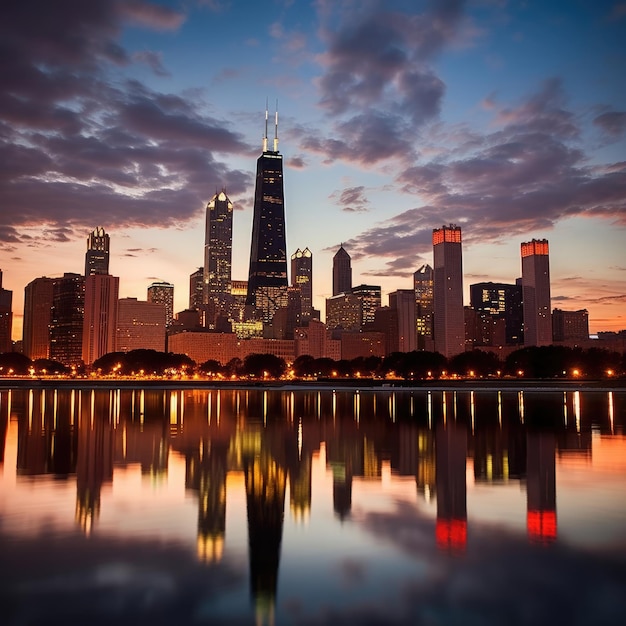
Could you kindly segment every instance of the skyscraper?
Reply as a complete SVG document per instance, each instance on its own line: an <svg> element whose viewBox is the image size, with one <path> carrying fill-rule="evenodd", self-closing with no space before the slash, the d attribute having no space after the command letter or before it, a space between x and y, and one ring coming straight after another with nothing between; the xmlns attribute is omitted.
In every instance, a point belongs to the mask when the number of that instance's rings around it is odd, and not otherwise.
<svg viewBox="0 0 626 626"><path fill-rule="evenodd" d="M117 313L119 290L119 277L108 275L94 274L85 278L85 299L82 355L84 363L90 365L101 356L116 351Z"/></svg>
<svg viewBox="0 0 626 626"><path fill-rule="evenodd" d="M470 284L470 304L475 311L487 314L495 318L503 318L505 324L506 344L513 345L522 343L523 332L522 289L520 285L488 282Z"/></svg>
<svg viewBox="0 0 626 626"><path fill-rule="evenodd" d="M144 301L139 301L135 298L120 298L118 302L116 337L116 350L124 352L137 349L150 349L158 351L164 351L166 334L165 327L165 309L163 304Z"/></svg>
<svg viewBox="0 0 626 626"><path fill-rule="evenodd" d="M110 237L105 232L103 227L98 227L89 234L87 242L87 251L85 259L85 276L96 274L109 274L109 253Z"/></svg>
<svg viewBox="0 0 626 626"><path fill-rule="evenodd" d="M263 151L257 162L257 168L248 285L246 305L254 308L258 317L265 323L269 323L277 309L287 305L287 267L282 155L278 151L278 113L275 119L275 134L272 151L268 150L267 127L268 116L266 111L265 136L263 142Z"/></svg>
<svg viewBox="0 0 626 626"><path fill-rule="evenodd" d="M204 268L200 267L190 275L189 290L189 309L201 311L203 308L204 296L203 298L204 288Z"/></svg>
<svg viewBox="0 0 626 626"><path fill-rule="evenodd" d="M421 266L414 274L414 284L416 311L416 348L419 350L434 351L433 332L434 298L434 286L433 269L427 264Z"/></svg>
<svg viewBox="0 0 626 626"><path fill-rule="evenodd" d="M23 337L23 353L32 360L50 358L50 327L53 303L54 279L45 277L33 279L25 288L24 299Z"/></svg>
<svg viewBox="0 0 626 626"><path fill-rule="evenodd" d="M350 293L356 296L362 302L362 316L361 325L363 326L374 321L376 310L381 307L381 286L363 284L351 288Z"/></svg>
<svg viewBox="0 0 626 626"><path fill-rule="evenodd" d="M401 289L389 294L389 307L397 311L398 333L398 348L400 352L410 352L416 350L416 316L415 295L414 290L408 289Z"/></svg>
<svg viewBox="0 0 626 626"><path fill-rule="evenodd" d="M167 282L154 282L147 288L147 301L151 303L160 304L164 306L165 310L165 319L166 329L171 326L173 319L174 285Z"/></svg>
<svg viewBox="0 0 626 626"><path fill-rule="evenodd" d="M227 315L231 289L232 240L233 205L223 190L218 194L214 195L207 205L206 212L203 279L204 283L204 304L214 303L215 315ZM211 320L208 325L212 326L215 320Z"/></svg>
<svg viewBox="0 0 626 626"><path fill-rule="evenodd" d="M301 321L305 322L310 319L312 311L312 255L308 247L303 250L297 249L295 253L291 256L291 276L292 286L296 287L300 290L301 298Z"/></svg>
<svg viewBox="0 0 626 626"><path fill-rule="evenodd" d="M548 240L544 239L540 240L533 239L532 241L521 243L523 313L524 323L524 346L537 346L550 345L552 341L551 307Z"/></svg>
<svg viewBox="0 0 626 626"><path fill-rule="evenodd" d="M84 317L85 277L74 273L65 273L62 278L55 279L53 289L53 302L50 327L50 358L66 365L78 365L82 358L82 348Z"/></svg>
<svg viewBox="0 0 626 626"><path fill-rule="evenodd" d="M434 281L434 334L435 350L448 358L465 351L465 331L464 326L461 228L452 224L438 229L433 229Z"/></svg>
<svg viewBox="0 0 626 626"><path fill-rule="evenodd" d="M2 272L0 269L0 353L8 352L12 351L12 340L11 336L12 332L12 291L2 288Z"/></svg>
<svg viewBox="0 0 626 626"><path fill-rule="evenodd" d="M349 293L352 288L352 278L351 257L343 247L342 244L333 258L333 297L341 293Z"/></svg>

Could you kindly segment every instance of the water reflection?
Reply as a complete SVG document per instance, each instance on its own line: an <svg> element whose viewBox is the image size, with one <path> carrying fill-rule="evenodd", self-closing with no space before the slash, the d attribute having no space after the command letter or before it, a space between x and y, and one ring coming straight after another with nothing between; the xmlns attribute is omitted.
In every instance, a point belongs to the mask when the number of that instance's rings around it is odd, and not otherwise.
<svg viewBox="0 0 626 626"><path fill-rule="evenodd" d="M47 477L76 483L75 527L86 535L94 534L107 506L119 525L124 522L124 512L117 511L111 493L119 474L138 466L143 481L136 497L142 499L147 490L182 489L198 511L195 532L196 559L208 566L218 566L228 552L230 526L227 517L229 498L239 498L231 485L240 488L247 527L248 588L258 622L274 622L286 517L301 526L310 524L315 497L327 501L339 527L361 519L364 499L356 507L354 498L377 497L390 470L391 482L411 480L415 503L433 517L432 543L441 552L461 559L471 546L473 519L480 519L480 512L473 511L468 489L501 489L513 483L525 490L525 528L529 542L546 546L557 542L557 460L590 465L597 437L618 437L625 451L626 397L623 393L481 391L457 392L211 390L29 390L0 391L0 461L5 462L5 446L16 445L16 487ZM177 483L179 474L169 466L180 459L184 468L184 485ZM7 486L12 468L5 468L2 488ZM316 463L324 462L324 474L315 474Z"/></svg>

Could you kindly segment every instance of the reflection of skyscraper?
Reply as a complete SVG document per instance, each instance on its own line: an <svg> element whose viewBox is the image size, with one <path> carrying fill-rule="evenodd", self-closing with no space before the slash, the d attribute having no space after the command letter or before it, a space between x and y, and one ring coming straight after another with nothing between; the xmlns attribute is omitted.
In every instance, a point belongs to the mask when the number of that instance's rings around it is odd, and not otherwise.
<svg viewBox="0 0 626 626"><path fill-rule="evenodd" d="M547 239L539 240L534 239L530 242L521 243L522 271L522 287L524 330L524 346L537 346L550 345L552 341L551 304L550 289L549 258L549 248Z"/></svg>
<svg viewBox="0 0 626 626"><path fill-rule="evenodd" d="M12 291L2 288L2 272L0 269L0 353L9 352L12 350L12 341L11 337L12 331Z"/></svg>
<svg viewBox="0 0 626 626"><path fill-rule="evenodd" d="M467 430L465 426L456 422L450 421L446 424L439 423L436 432L436 470L437 504L436 538L438 546L445 549L459 550L464 548L466 544L467 518L466 497L467 490L466 483Z"/></svg>
<svg viewBox="0 0 626 626"><path fill-rule="evenodd" d="M343 247L342 244L333 258L333 297L341 293L349 293L352 288L352 278L351 257Z"/></svg>
<svg viewBox="0 0 626 626"><path fill-rule="evenodd" d="M435 350L447 357L451 357L465 350L465 337L463 299L463 282L461 236L461 228L455 225L451 225L433 230L434 278L434 334Z"/></svg>
<svg viewBox="0 0 626 626"><path fill-rule="evenodd" d="M555 540L557 532L555 462L556 440L554 433L548 432L528 432L527 437L527 528L530 541L549 542Z"/></svg>
<svg viewBox="0 0 626 626"><path fill-rule="evenodd" d="M105 233L104 228L98 227L91 232L87 241L87 250L85 258L85 276L96 274L109 274L109 251L110 239L109 235Z"/></svg>
<svg viewBox="0 0 626 626"><path fill-rule="evenodd" d="M214 303L215 315L226 315L231 288L232 240L233 205L223 190L219 194L215 194L206 207L203 279L204 283L204 303ZM208 325L212 327L215 322L210 320Z"/></svg>
<svg viewBox="0 0 626 626"><path fill-rule="evenodd" d="M151 303L160 304L164 306L165 310L165 322L168 329L171 325L173 320L174 292L174 285L167 282L154 282L147 288L147 301Z"/></svg>
<svg viewBox="0 0 626 626"><path fill-rule="evenodd" d="M295 253L291 255L291 281L293 286L299 289L301 296L301 317L303 322L308 321L312 313L312 255L309 249L305 248L304 250L297 249Z"/></svg>
<svg viewBox="0 0 626 626"><path fill-rule="evenodd" d="M23 353L33 360L43 358L49 358L50 352L50 326L53 301L54 279L45 277L33 279L25 288L24 301L23 342Z"/></svg>
<svg viewBox="0 0 626 626"><path fill-rule="evenodd" d="M422 265L414 274L414 284L416 308L416 341L418 350L434 351L433 334L433 301L434 297L433 278L433 269L428 265Z"/></svg>
<svg viewBox="0 0 626 626"><path fill-rule="evenodd" d="M278 151L278 137L277 133L278 117L277 112L273 150L268 150L267 141L267 110L263 151L257 162L256 182L249 273L246 305L255 307L258 316L266 323L270 322L276 310L286 305L287 279L287 266L283 174L283 157Z"/></svg>
<svg viewBox="0 0 626 626"><path fill-rule="evenodd" d="M85 277L79 274L65 273L62 278L55 279L53 289L53 303L51 315L50 334L50 358L68 365L78 364L82 359L82 351L84 316Z"/></svg>

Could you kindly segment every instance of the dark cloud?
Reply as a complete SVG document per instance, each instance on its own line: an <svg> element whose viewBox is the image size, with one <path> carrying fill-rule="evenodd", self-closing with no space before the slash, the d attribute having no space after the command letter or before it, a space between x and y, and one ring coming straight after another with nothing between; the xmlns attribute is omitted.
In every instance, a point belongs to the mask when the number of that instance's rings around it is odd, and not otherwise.
<svg viewBox="0 0 626 626"><path fill-rule="evenodd" d="M162 5L135 0L77 2L64 0L55 3L43 2L13 3L4 11L0 27L0 81L4 84L0 100L0 203L3 207L0 223L0 242L29 242L28 227L41 223L48 226L44 235L50 242L71 239L76 228L100 223L103 213L115 226L136 225L170 226L190 220L206 201L208 183L226 186L235 198L252 184L250 174L230 169L217 154L248 154L250 149L226 121L212 118L200 111L201 99L156 92L135 81L113 85L107 74L110 64L147 63L158 75L166 75L159 54L148 50L130 53L117 43L126 22L158 30L179 28L185 15Z"/></svg>
<svg viewBox="0 0 626 626"><path fill-rule="evenodd" d="M336 198L343 211L352 212L364 212L368 210L369 202L365 194L365 186L357 186L342 190L341 193L337 192L331 195L331 198Z"/></svg>
<svg viewBox="0 0 626 626"><path fill-rule="evenodd" d="M610 111L597 116L592 122L599 127L608 135L615 138L621 137L626 131L626 112L618 111Z"/></svg>

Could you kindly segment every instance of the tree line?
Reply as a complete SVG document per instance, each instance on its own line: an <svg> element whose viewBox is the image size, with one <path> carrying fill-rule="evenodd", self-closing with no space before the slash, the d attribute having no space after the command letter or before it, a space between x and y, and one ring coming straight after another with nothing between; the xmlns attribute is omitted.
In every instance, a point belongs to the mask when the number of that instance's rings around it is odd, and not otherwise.
<svg viewBox="0 0 626 626"><path fill-rule="evenodd" d="M290 374L297 378L395 377L407 380L437 378L444 376L472 377L567 378L583 377L587 378L622 377L626 376L626 355L598 348L583 349L559 346L521 348L501 361L495 353L477 349L459 354L449 359L436 352L417 351L406 353L393 353L384 358L373 356L338 361L328 358L315 358L309 355L298 356L291 366L290 372L284 359L271 354L250 354L244 359L234 359L224 365L212 359L198 364L185 355L145 349L110 353L96 360L89 370L97 376L173 376L197 374L210 377L249 377L257 379L277 379ZM71 369L61 363L47 359L32 360L22 354L12 352L0 354L0 376L13 375L62 375L86 373L84 368Z"/></svg>

